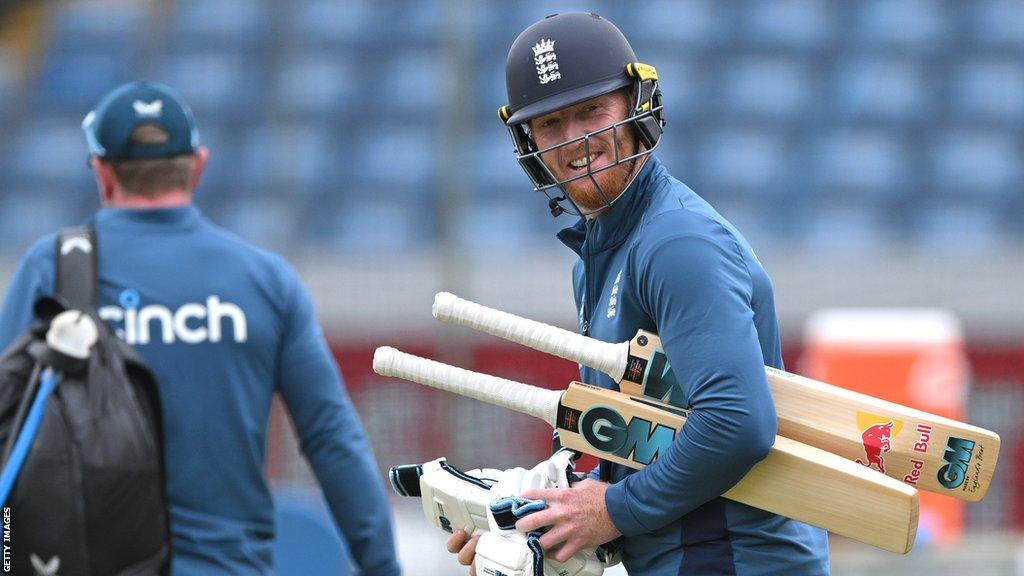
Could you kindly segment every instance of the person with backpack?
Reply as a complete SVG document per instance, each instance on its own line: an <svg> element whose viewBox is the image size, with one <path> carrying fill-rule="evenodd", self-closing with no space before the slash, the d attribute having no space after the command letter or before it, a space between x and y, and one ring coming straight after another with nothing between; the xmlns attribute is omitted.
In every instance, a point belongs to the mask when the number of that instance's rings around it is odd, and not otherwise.
<svg viewBox="0 0 1024 576"><path fill-rule="evenodd" d="M155 374L162 413L174 575L261 575L273 573L274 507L263 470L271 400L278 392L288 409L306 455L355 562L364 575L399 574L389 507L373 454L316 319L311 299L295 272L282 257L251 246L207 220L192 203L192 195L210 153L200 143L190 108L172 88L153 82L135 82L113 89L84 120L83 127L103 207L89 221L96 235L99 268L98 314L121 339L134 347ZM5 348L33 322L33 302L55 292L55 235L36 241L17 265L0 313L0 350Z"/></svg>

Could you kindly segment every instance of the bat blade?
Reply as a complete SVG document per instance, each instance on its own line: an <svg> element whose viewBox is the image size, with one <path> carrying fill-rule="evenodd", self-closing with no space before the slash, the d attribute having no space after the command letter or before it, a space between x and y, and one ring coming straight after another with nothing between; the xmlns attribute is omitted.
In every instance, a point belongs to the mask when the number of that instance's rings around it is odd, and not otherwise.
<svg viewBox="0 0 1024 576"><path fill-rule="evenodd" d="M779 434L798 441L813 438L816 446L877 470L920 489L947 495L970 502L981 501L990 486L999 455L1000 437L995 432L955 420L908 407L772 368L767 368L767 375L778 412Z"/></svg>
<svg viewBox="0 0 1024 576"><path fill-rule="evenodd" d="M920 489L948 495L966 501L977 501L983 498L991 483L998 457L1000 442L998 434L972 425L886 401L769 367L764 367L776 407L779 435L831 452ZM641 330L629 342L611 344L464 300L443 292L435 297L434 314L438 319L474 328L605 372L618 382L621 393L667 401L676 387L676 379L657 334Z"/></svg>
<svg viewBox="0 0 1024 576"><path fill-rule="evenodd" d="M382 347L374 356L374 369L381 375L396 376L537 416L558 429L563 446L638 469L654 462L669 447L686 421L686 411L656 401L573 382L563 394L449 366ZM723 496L742 503L808 523L893 552L906 553L914 542L918 517L918 495L915 489L843 458L779 436L767 457ZM528 397L536 390L558 396L535 394L536 402L511 401L501 395Z"/></svg>

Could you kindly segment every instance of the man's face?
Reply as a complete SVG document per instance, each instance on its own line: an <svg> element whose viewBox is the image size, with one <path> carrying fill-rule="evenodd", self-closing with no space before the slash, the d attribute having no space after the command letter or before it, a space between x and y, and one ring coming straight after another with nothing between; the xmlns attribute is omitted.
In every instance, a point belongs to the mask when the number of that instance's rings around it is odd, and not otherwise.
<svg viewBox="0 0 1024 576"><path fill-rule="evenodd" d="M554 112L529 121L531 134L539 149L544 149L598 130L627 118L628 104L626 95L620 90ZM602 131L589 138L589 160L586 153L587 143L583 140L556 148L540 156L557 180L562 181L588 174L588 161L592 172L614 163L616 159L616 144L619 159L633 155L636 151L630 126L623 125L616 128ZM603 209L624 191L635 163L627 162L597 173L590 177L585 176L562 187L572 200L586 213ZM605 196L595 188L593 180L597 181Z"/></svg>

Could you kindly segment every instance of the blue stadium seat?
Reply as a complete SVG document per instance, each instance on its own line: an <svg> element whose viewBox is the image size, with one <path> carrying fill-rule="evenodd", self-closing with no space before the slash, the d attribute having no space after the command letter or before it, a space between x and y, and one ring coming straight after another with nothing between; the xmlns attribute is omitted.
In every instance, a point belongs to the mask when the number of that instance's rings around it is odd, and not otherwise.
<svg viewBox="0 0 1024 576"><path fill-rule="evenodd" d="M401 202L395 200L395 196L415 197L408 191L392 195L393 189L365 190L362 197L347 198L333 204L328 204L320 208L318 217L322 222L323 237L316 242L330 248L340 248L352 253L360 251L374 251L415 248L424 246L424 240L436 238L435 221L436 206L425 202L417 203L413 201Z"/></svg>
<svg viewBox="0 0 1024 576"><path fill-rule="evenodd" d="M352 96L361 86L360 79L354 65L354 55L321 50L292 53L282 56L276 67L273 86L275 104L281 111L332 117L349 112Z"/></svg>
<svg viewBox="0 0 1024 576"><path fill-rule="evenodd" d="M475 115L481 125L481 128L489 132L496 127L502 127L497 115L498 108L508 103L507 92L505 82L505 52L503 49L500 54L492 52L481 58L479 68L474 76L473 84L472 101L476 106Z"/></svg>
<svg viewBox="0 0 1024 576"><path fill-rule="evenodd" d="M390 116L396 113L423 121L437 118L448 87L445 82L446 72L443 67L443 54L435 47L425 47L420 49L397 51L386 54L380 65L383 73L373 77L370 86L379 86L380 90L368 90L369 104L380 107L380 113ZM367 75L367 81L372 76Z"/></svg>
<svg viewBox="0 0 1024 576"><path fill-rule="evenodd" d="M556 4L549 5L533 2L514 2L500 4L500 9L483 10L478 16L481 20L481 25L495 33L485 35L484 41L500 39L506 50L517 35L528 26L551 14L557 13L584 12L596 13L612 22L626 33L627 37L631 36L630 31L635 29L639 25L642 29L646 27L644 15L648 11L646 7L642 10L636 10L630 4L612 0L564 0Z"/></svg>
<svg viewBox="0 0 1024 576"><path fill-rule="evenodd" d="M444 7L441 2L421 2L416 4L415 9L410 9L408 3L402 0L379 0L374 4L386 15L382 20L379 27L371 37L370 41L375 41L378 45L392 47L394 38L402 38L405 44L432 44L439 41L448 19L442 14Z"/></svg>
<svg viewBox="0 0 1024 576"><path fill-rule="evenodd" d="M859 46L864 43L881 48L896 48L918 52L934 52L942 49L951 37L953 23L945 19L950 12L941 0L870 0L855 3L857 13L855 23L855 36Z"/></svg>
<svg viewBox="0 0 1024 576"><path fill-rule="evenodd" d="M708 96L711 73L707 67L698 63L698 59L680 58L674 50L655 51L645 60L657 67L662 91L666 117L670 123L669 131L676 126L688 125L699 121L710 99Z"/></svg>
<svg viewBox="0 0 1024 576"><path fill-rule="evenodd" d="M733 6L711 0L654 0L644 4L638 17L637 30L651 42L679 48L691 48L706 49L728 44L732 39L734 13Z"/></svg>
<svg viewBox="0 0 1024 576"><path fill-rule="evenodd" d="M60 115L43 117L22 124L16 137L17 145L10 150L12 163L16 170L15 177L20 177L38 185L44 182L59 183L65 185L77 181L90 174L86 161L88 152L83 134L80 127L82 118L76 116Z"/></svg>
<svg viewBox="0 0 1024 576"><path fill-rule="evenodd" d="M152 79L164 82L178 89L190 104L198 116L207 113L225 119L243 117L252 119L252 110L259 110L263 100L264 76L268 73L259 60L236 51L208 50L204 49L200 51L179 53L175 51L167 54L162 60L161 74Z"/></svg>
<svg viewBox="0 0 1024 576"><path fill-rule="evenodd" d="M928 82L923 63L914 59L897 59L885 57L858 56L844 61L837 67L832 94L838 114L841 119L863 121L880 120L888 123L927 120L927 114L932 108L932 95L937 92Z"/></svg>
<svg viewBox="0 0 1024 576"><path fill-rule="evenodd" d="M238 185L237 180L241 171L239 162L240 152L232 131L215 121L215 118L199 118L200 144L210 149L210 158L204 170L199 186L199 193L204 194L208 191L214 195L220 195L224 189L231 190Z"/></svg>
<svg viewBox="0 0 1024 576"><path fill-rule="evenodd" d="M789 221L793 216L795 209L790 205L784 209L779 205L762 205L750 201L715 197L713 191L694 190L696 193L709 201L714 209L735 226L756 252L760 253L779 248L789 239L781 237L780 229L799 229L799 226L790 226Z"/></svg>
<svg viewBox="0 0 1024 576"><path fill-rule="evenodd" d="M211 198L209 203L217 206L216 210L211 210L219 224L259 247L277 252L286 252L295 245L301 235L303 206L289 198L269 194L265 195L249 195L219 200Z"/></svg>
<svg viewBox="0 0 1024 576"><path fill-rule="evenodd" d="M321 184L339 177L340 172L339 165L345 160L339 150L340 143L331 126L315 120L307 122L274 122L249 131L238 144L240 156L238 182L248 192L246 184L253 186L262 185L260 189L273 196L301 193L317 194Z"/></svg>
<svg viewBox="0 0 1024 576"><path fill-rule="evenodd" d="M250 48L263 45L270 34L268 6L260 0L179 0L176 4L176 17L172 26L174 46L189 46L199 44L209 47L229 47L233 49Z"/></svg>
<svg viewBox="0 0 1024 576"><path fill-rule="evenodd" d="M787 168L786 146L781 134L773 131L742 128L716 130L702 135L697 140L699 166L696 181L707 187L704 191L717 195L741 195L770 196L781 192L779 183Z"/></svg>
<svg viewBox="0 0 1024 576"><path fill-rule="evenodd" d="M129 58L124 58L121 54L92 50L72 51L56 50L47 54L39 79L37 97L39 103L57 108L82 110L82 116L108 91L119 84L129 80Z"/></svg>
<svg viewBox="0 0 1024 576"><path fill-rule="evenodd" d="M999 233L999 212L991 207L969 201L964 203L931 202L914 209L915 222L913 242L928 253L935 251L948 253L953 252L981 254L989 254L997 247L1002 239Z"/></svg>
<svg viewBox="0 0 1024 576"><path fill-rule="evenodd" d="M428 124L422 125L382 122L376 117L373 122L363 126L361 131L363 145L357 149L357 171L352 177L371 186L384 188L383 193L423 195L435 188L438 161L437 128Z"/></svg>
<svg viewBox="0 0 1024 576"><path fill-rule="evenodd" d="M543 198L530 198L528 194L534 194L527 188L510 194L491 191L490 198L479 195L467 208L467 217L462 220L459 235L460 244L474 251L509 250L518 250L541 247L553 240L540 234L538 229L544 218L548 218ZM566 220L565 225L570 225L570 221Z"/></svg>
<svg viewBox="0 0 1024 576"><path fill-rule="evenodd" d="M9 188L5 195L0 195L0 243L4 250L19 254L38 238L62 227L80 224L83 216L78 209L80 190L60 188L40 181L34 185L25 187Z"/></svg>
<svg viewBox="0 0 1024 576"><path fill-rule="evenodd" d="M973 42L980 46L999 46L1019 50L1024 47L1024 4L1017 0L974 0L966 4L973 13L973 25L970 29Z"/></svg>
<svg viewBox="0 0 1024 576"><path fill-rule="evenodd" d="M494 197L491 189L495 187L524 190L528 190L532 187L527 176L520 167L513 150L514 148L510 137L496 126L494 130L481 131L475 138L475 144L466 151L468 157L459 162L470 170L474 182L481 184L474 187L474 193L482 197ZM498 124L496 117L494 123Z"/></svg>
<svg viewBox="0 0 1024 576"><path fill-rule="evenodd" d="M664 134L654 154L667 168L670 173L674 175L685 183L693 174L696 169L696 160L693 153L694 143L688 138L689 134L674 124L668 127L668 132Z"/></svg>
<svg viewBox="0 0 1024 576"><path fill-rule="evenodd" d="M39 77L38 98L44 103L58 107L79 107L94 104L109 89L128 80L136 67L141 45L140 30L146 30L148 12L143 5L129 2L80 2L67 4L64 9L55 11L49 23L48 45Z"/></svg>
<svg viewBox="0 0 1024 576"><path fill-rule="evenodd" d="M972 199L977 202L1008 199L1021 193L1022 173L1021 161L1022 153L1021 146L1014 133L998 130L950 129L934 134L931 139L933 143L929 151L931 167L931 187L949 196Z"/></svg>
<svg viewBox="0 0 1024 576"><path fill-rule="evenodd" d="M824 134L810 145L807 157L802 159L810 164L808 174L813 196L825 195L840 196L852 192L861 197L872 197L879 199L906 192L913 160L899 133L874 128L854 129L837 129Z"/></svg>
<svg viewBox="0 0 1024 576"><path fill-rule="evenodd" d="M807 107L815 102L815 84L812 72L805 63L790 58L746 57L734 59L728 68L722 71L722 93L720 103L724 116L738 114L756 119L779 120L793 119L807 112Z"/></svg>
<svg viewBox="0 0 1024 576"><path fill-rule="evenodd" d="M836 203L819 203L808 216L801 218L798 226L801 246L810 251L850 254L882 250L891 242L892 230L885 221L885 212L883 207L871 202L838 202Z"/></svg>
<svg viewBox="0 0 1024 576"><path fill-rule="evenodd" d="M950 84L955 113L961 119L988 122L1000 125L1024 123L1024 62L1018 58L974 58L961 63L954 68Z"/></svg>
<svg viewBox="0 0 1024 576"><path fill-rule="evenodd" d="M149 14L143 3L127 2L76 2L62 5L62 9L55 11L50 26L52 43L62 48L110 46L119 46L136 41L138 32L149 24L145 19ZM122 51L121 56L128 54Z"/></svg>
<svg viewBox="0 0 1024 576"><path fill-rule="evenodd" d="M787 48L805 50L818 50L830 43L835 33L838 16L835 3L818 0L788 0L768 2L752 0L741 10L743 41L759 47L774 48Z"/></svg>
<svg viewBox="0 0 1024 576"><path fill-rule="evenodd" d="M352 45L363 41L373 27L373 19L378 12L373 4L365 2L339 2L335 0L298 0L291 3L285 13L287 38L290 43L297 45L326 44L331 45Z"/></svg>
<svg viewBox="0 0 1024 576"><path fill-rule="evenodd" d="M277 161L273 155L271 144L275 137L270 124L259 124L237 130L238 136L234 143L238 157L238 172L235 177L234 185L249 194L271 193L269 187L269 175L271 165ZM202 128L200 128L202 139Z"/></svg>

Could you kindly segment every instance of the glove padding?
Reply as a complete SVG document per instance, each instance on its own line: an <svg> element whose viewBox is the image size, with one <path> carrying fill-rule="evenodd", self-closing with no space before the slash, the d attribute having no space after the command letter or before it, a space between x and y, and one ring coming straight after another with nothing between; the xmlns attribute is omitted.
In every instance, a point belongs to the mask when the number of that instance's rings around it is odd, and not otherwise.
<svg viewBox="0 0 1024 576"><path fill-rule="evenodd" d="M501 473L497 482L491 489L492 498L516 496L527 490L534 489L569 488L571 481L575 481L575 477L572 473L574 460L578 458L578 453L565 449L561 449L546 460L539 463L529 470L520 467L508 469Z"/></svg>
<svg viewBox="0 0 1024 576"><path fill-rule="evenodd" d="M492 469L476 469L464 472L449 465L444 457L424 464L394 467L390 471L389 475L394 491L403 496L419 496L424 514L435 526L450 533L460 528L470 535L488 531L487 506L493 498L489 491L503 472Z"/></svg>
<svg viewBox="0 0 1024 576"><path fill-rule="evenodd" d="M526 534L513 530L517 519L547 508L542 500L531 500L519 497L505 497L490 503L488 517L491 531L483 533L477 545L474 563L477 575L495 576L600 576L609 564L609 557L602 548L591 548L579 551L564 563L545 557L538 541L542 532L537 531Z"/></svg>
<svg viewBox="0 0 1024 576"><path fill-rule="evenodd" d="M401 496L420 497L424 514L431 523L449 533L460 528L471 536L481 534L475 563L478 575L493 576L499 572L506 576L527 575L540 576L535 569L538 559L543 557L537 540L540 534L525 535L514 530L515 521L524 514L545 508L543 501L531 501L518 497L523 490L531 489L567 488L574 479L572 463L579 456L570 450L561 450L529 470L515 468L502 471L491 469L476 469L464 472L453 467L443 458L419 465L398 466L391 469L389 475L394 490ZM604 568L618 563L618 557L606 546L581 550L564 564L550 559L544 559L542 573L546 576L599 576ZM502 519L500 526L489 506L490 502L499 502L499 518L502 510L519 512L520 516ZM515 497L510 501L502 498Z"/></svg>

